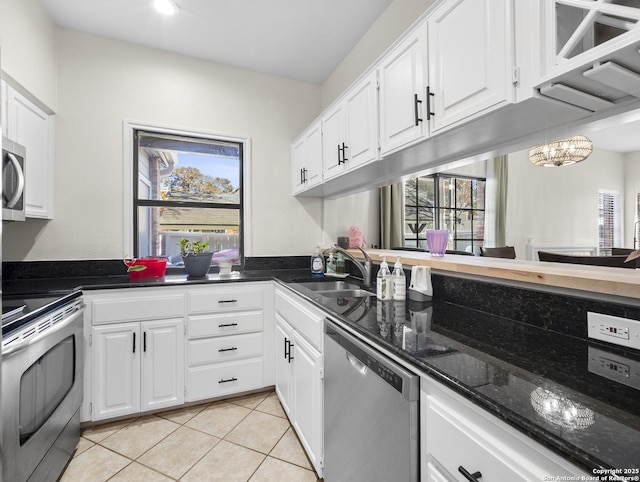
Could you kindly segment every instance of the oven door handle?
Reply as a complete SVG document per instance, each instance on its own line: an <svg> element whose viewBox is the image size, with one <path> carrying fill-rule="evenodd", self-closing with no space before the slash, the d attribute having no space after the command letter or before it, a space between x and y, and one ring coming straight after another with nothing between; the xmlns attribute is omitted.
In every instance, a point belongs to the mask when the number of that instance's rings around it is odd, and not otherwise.
<svg viewBox="0 0 640 482"><path fill-rule="evenodd" d="M34 337L2 350L2 355L3 357L20 351L40 341L44 338L65 328L76 321L78 317L80 317L85 309L85 305L81 305L74 313L64 320L53 327L42 332Z"/></svg>

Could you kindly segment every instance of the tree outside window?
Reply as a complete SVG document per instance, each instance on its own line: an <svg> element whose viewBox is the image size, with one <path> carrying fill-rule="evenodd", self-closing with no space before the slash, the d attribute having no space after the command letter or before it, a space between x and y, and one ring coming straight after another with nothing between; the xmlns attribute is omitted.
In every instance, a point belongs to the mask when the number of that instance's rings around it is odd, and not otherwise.
<svg viewBox="0 0 640 482"><path fill-rule="evenodd" d="M241 264L243 258L242 245L242 195L243 143L138 130L134 134L134 246L135 256L157 256L169 258L170 264L181 265L178 242L182 238L209 243L209 249L215 252L212 263L216 264L222 259L230 259L236 264Z"/></svg>

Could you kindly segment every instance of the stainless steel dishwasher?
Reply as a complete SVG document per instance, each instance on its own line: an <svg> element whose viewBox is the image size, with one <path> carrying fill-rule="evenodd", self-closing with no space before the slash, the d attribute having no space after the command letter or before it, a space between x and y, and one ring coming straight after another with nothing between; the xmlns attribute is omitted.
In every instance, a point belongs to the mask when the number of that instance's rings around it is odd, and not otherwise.
<svg viewBox="0 0 640 482"><path fill-rule="evenodd" d="M327 319L325 323L324 388L325 438L324 478L327 482L356 481L417 481L419 477L419 378L384 355Z"/></svg>

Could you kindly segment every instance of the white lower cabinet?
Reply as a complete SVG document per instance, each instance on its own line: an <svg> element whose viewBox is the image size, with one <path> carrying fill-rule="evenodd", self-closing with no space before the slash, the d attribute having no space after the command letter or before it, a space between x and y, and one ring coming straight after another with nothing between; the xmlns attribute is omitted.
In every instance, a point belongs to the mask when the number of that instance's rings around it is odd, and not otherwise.
<svg viewBox="0 0 640 482"><path fill-rule="evenodd" d="M273 293L266 285L260 284L239 283L232 286L225 286L194 288L187 293L187 378L186 383L187 401L194 401L223 396L263 388L271 378L268 372L272 364L264 361L265 343L269 343L274 329L265 326L264 321L265 308L272 305L272 301L264 300Z"/></svg>
<svg viewBox="0 0 640 482"><path fill-rule="evenodd" d="M322 333L324 316L322 312L284 289L276 288L275 307L275 346L276 392L310 460L319 476L323 477L323 376ZM305 336L305 332L309 333L309 337Z"/></svg>
<svg viewBox="0 0 640 482"><path fill-rule="evenodd" d="M183 319L171 320L110 324L94 327L92 333L92 343L94 382L92 420L98 420L177 405L184 402L184 384Z"/></svg>
<svg viewBox="0 0 640 482"><path fill-rule="evenodd" d="M422 480L438 482L477 480L484 482L552 480L562 476L587 477L586 473L526 436L522 434L471 402L431 379L424 376L421 380L421 454Z"/></svg>

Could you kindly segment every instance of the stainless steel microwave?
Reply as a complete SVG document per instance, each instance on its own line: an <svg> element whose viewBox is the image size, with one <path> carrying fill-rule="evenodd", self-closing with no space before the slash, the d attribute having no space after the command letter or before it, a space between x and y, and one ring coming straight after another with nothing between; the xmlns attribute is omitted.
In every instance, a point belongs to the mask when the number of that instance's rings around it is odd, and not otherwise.
<svg viewBox="0 0 640 482"><path fill-rule="evenodd" d="M26 181L25 176L26 148L4 137L2 137L2 219L9 221L25 221L25 187Z"/></svg>

